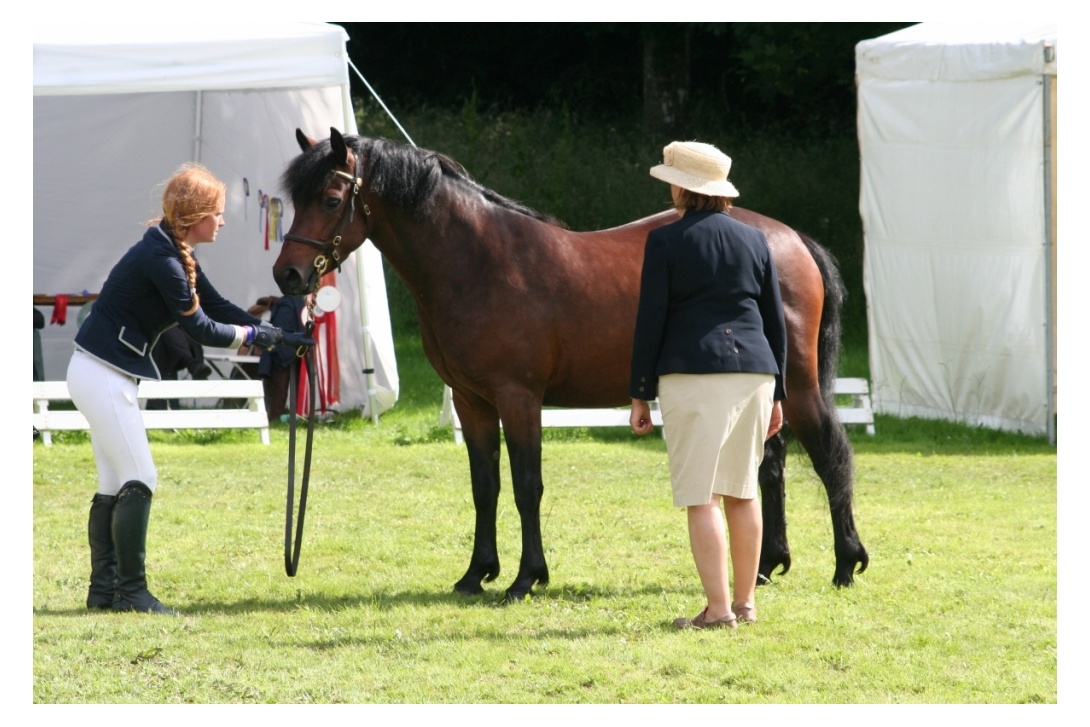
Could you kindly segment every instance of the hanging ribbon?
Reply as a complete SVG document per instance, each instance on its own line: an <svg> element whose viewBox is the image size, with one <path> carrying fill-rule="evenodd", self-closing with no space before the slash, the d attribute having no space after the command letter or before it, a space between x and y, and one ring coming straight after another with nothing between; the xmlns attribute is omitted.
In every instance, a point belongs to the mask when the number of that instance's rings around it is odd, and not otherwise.
<svg viewBox="0 0 1090 727"><path fill-rule="evenodd" d="M339 402L339 385L340 381L338 344L337 339L337 319L334 311L327 311L322 316L325 321L326 348L328 353L326 360L326 397L331 404ZM324 276L323 285L327 287L336 288L336 271L331 271Z"/></svg>
<svg viewBox="0 0 1090 727"><path fill-rule="evenodd" d="M277 197L272 197L269 202L272 224L272 238L279 243L283 241L283 232L282 228L283 212L283 203L281 199ZM266 242L266 250L269 246Z"/></svg>
<svg viewBox="0 0 1090 727"><path fill-rule="evenodd" d="M54 306L50 323L63 326L66 322L66 318L68 303L68 296L64 294L57 294L54 299Z"/></svg>
<svg viewBox="0 0 1090 727"><path fill-rule="evenodd" d="M311 408L310 396L316 396L320 411L325 412L334 404L339 403L339 359L337 343L336 316L334 312L315 313L313 333L316 345L312 350L313 356L300 362L301 367L296 405L296 413L304 417ZM312 379L307 373L306 366L311 364L316 368L317 392L312 393L308 382ZM335 287L335 272L331 272L322 277L321 287Z"/></svg>
<svg viewBox="0 0 1090 727"><path fill-rule="evenodd" d="M269 234L270 212L269 199L268 195L259 193L260 197L260 205L264 212L264 250L270 250L269 239Z"/></svg>
<svg viewBox="0 0 1090 727"><path fill-rule="evenodd" d="M315 317L313 330L312 334L317 344L313 349L313 355L307 359L301 360L301 383L307 385L300 385L297 400L296 412L303 417L311 408L310 396L316 396L317 402L317 409L324 413L335 400L331 399L329 395L329 367L326 361L331 358L328 354L329 333L332 314L324 313ZM317 392L312 392L308 383L312 377L302 376L310 362L314 365L316 376Z"/></svg>

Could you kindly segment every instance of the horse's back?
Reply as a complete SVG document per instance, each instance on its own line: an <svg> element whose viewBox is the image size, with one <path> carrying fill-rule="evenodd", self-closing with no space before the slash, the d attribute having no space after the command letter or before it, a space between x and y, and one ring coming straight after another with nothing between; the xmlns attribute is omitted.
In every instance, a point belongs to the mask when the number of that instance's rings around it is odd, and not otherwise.
<svg viewBox="0 0 1090 727"><path fill-rule="evenodd" d="M560 232L562 253L553 271L540 271L544 276L555 275L564 277L565 300L546 301L553 312L554 365L545 394L546 404L561 406L610 406L628 403L627 387L645 241L650 231L679 219L675 210L668 210L620 226L592 232ZM794 383L804 386L817 386L816 350L823 294L821 273L798 233L786 224L747 209L733 208L730 213L734 218L765 233L777 267L789 333Z"/></svg>

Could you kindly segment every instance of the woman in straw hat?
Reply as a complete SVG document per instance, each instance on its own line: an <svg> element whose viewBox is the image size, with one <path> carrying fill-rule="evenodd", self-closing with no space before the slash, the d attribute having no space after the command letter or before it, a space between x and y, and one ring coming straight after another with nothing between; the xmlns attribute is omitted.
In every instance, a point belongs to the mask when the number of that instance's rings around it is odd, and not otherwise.
<svg viewBox="0 0 1090 727"><path fill-rule="evenodd" d="M788 343L777 274L764 233L734 220L728 212L738 192L728 178L732 160L712 145L695 142L674 142L665 147L663 163L649 170L652 176L670 184L674 207L682 218L650 233L646 243L631 368L631 427L638 436L653 431L648 402L658 396L665 429L674 505L686 508L691 549L707 603L697 616L673 621L678 629L729 628L756 621L755 593L762 537L762 513L757 499L758 471L766 440L780 430ZM731 600L728 556L733 569L735 598Z"/></svg>

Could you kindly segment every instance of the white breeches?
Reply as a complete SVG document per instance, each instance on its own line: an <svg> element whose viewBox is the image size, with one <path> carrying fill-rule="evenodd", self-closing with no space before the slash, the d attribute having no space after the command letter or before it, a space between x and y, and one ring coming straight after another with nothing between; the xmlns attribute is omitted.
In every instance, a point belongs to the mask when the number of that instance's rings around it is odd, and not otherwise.
<svg viewBox="0 0 1090 727"><path fill-rule="evenodd" d="M67 384L72 401L89 422L91 443L98 474L98 493L115 496L124 484L133 480L140 481L154 492L157 482L157 476L137 396L138 381L77 348L72 357L67 371Z"/></svg>

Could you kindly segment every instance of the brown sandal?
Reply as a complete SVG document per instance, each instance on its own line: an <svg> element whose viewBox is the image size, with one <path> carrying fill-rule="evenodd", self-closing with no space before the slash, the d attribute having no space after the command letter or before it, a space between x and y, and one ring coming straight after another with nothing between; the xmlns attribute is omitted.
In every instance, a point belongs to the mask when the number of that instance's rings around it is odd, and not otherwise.
<svg viewBox="0 0 1090 727"><path fill-rule="evenodd" d="M692 618L683 618L675 619L674 624L675 628L680 630L693 629L697 630L719 628L735 629L737 626L737 620L734 614L723 618L711 621L705 619L705 615L707 611L707 606L698 615Z"/></svg>

